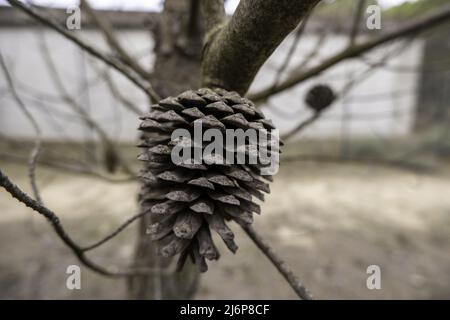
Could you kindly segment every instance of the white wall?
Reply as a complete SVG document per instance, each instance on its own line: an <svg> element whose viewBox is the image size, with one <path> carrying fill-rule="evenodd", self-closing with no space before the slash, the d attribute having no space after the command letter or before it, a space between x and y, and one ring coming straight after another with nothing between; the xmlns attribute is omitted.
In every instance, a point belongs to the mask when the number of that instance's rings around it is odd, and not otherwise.
<svg viewBox="0 0 450 320"><path fill-rule="evenodd" d="M58 99L58 91L52 82L39 45L40 41L39 30L34 30L19 28L10 29L6 28L0 28L0 50L6 60L11 73L14 78L22 98L42 127L44 138L54 140L80 140L92 137L92 133L66 103ZM100 81L96 69L91 66L92 61L101 70L105 70L105 65L96 61L78 49L68 41L51 31L44 31L44 38L51 51L51 55L60 71L61 77L65 80L64 84L67 89L89 113L95 120L99 121L104 129L115 139L122 141L135 141L137 134L136 128L139 122L136 115L121 106L110 93L106 84ZM14 137L32 137L34 133L31 126L21 112L10 95L5 94L6 82L2 74L0 78L0 132ZM151 67L153 62L151 54L153 42L146 33L138 31L125 31L120 33L119 37L129 51L140 56L147 52L141 60L146 67ZM119 73L110 71L116 85L125 97L131 100L144 112L148 107L148 101L143 93ZM104 49L108 48L99 33L90 30L79 33L92 43ZM36 100L36 96L42 96L45 103ZM89 89L85 90L87 81Z"/></svg>
<svg viewBox="0 0 450 320"><path fill-rule="evenodd" d="M120 141L134 142L137 135L138 118L121 106L110 94L106 85L99 81L95 70L90 65L93 60L70 43L52 31L26 28L0 28L0 50L7 62L23 100L41 125L46 139L59 140L78 140L93 139L92 133L66 103L57 99L58 93L50 79L39 45L40 37L38 33L42 32L65 82L66 87L114 139ZM413 114L417 73L411 72L397 72L381 69L358 83L354 90L344 99L335 104L324 116L302 134L311 137L337 137L343 133L360 136L383 135L402 135L409 132ZM349 76L363 72L367 67L363 62L353 60L341 64L323 74L271 99L271 103L275 108L264 107L264 111L284 133L310 114L303 102L305 93L310 86L316 83L330 83L336 91L340 91L345 84ZM34 135L32 128L7 92L5 78L0 76L0 133L15 137L29 138ZM142 57L142 63L150 68L154 58L151 53L153 44L146 31L121 31L118 36L128 50ZM275 71L283 61L293 37L289 37L272 56L259 73L251 89L253 91L271 84L275 75ZM122 93L144 111L148 106L146 97L126 79L113 71L114 80ZM388 65L417 66L421 62L422 42L416 41L400 54L396 55ZM313 64L341 49L347 43L345 37L330 36ZM317 40L316 36L308 35L303 38L301 44L297 49L290 65L295 67L312 48ZM99 33L93 30L83 31L78 34L97 46L108 48ZM367 57L374 62L381 57L386 50L393 50L391 46L377 50ZM86 79L90 85L88 91L84 90ZM36 96L44 98L44 102L36 100ZM105 65L97 63L101 68ZM342 120L346 114L346 121Z"/></svg>

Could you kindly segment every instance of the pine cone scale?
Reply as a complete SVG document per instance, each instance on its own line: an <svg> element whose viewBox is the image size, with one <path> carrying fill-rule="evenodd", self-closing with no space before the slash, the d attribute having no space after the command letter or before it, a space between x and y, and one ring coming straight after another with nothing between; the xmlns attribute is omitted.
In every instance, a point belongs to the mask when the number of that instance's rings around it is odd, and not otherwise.
<svg viewBox="0 0 450 320"><path fill-rule="evenodd" d="M143 208L149 212L152 223L147 230L150 240L158 242L159 254L169 257L179 254L177 269L181 269L189 256L202 272L207 270L206 260L217 260L221 256L213 240L211 230L218 234L229 250L235 253L238 247L234 241L234 234L225 221L233 220L242 225L250 225L253 221L253 213L260 214L261 210L254 198L264 201L264 193L270 193L269 185L260 178L273 180L260 174L265 164L260 162L252 164L237 164L226 161L225 156L230 150L223 144L223 155L213 154L204 158L202 163L187 162L183 160L173 163L171 159L172 150L176 146L194 146L194 140L187 138L170 139L172 132L177 129L185 129L192 133L197 125L201 124L203 130L210 129L220 129L224 134L226 129L264 129L269 131L275 127L249 100L240 96L236 93L220 89L202 88L196 91L190 90L182 93L176 97L168 97L153 105L151 111L141 117L142 122L139 127L142 133L141 141L137 146L144 149L137 159L144 161L144 168L140 176L143 186L140 198ZM255 156L259 152L264 152L269 155L273 152L279 152L276 145L261 142L257 147L244 149L246 156ZM232 150L233 160L237 159L236 150ZM201 146L204 150L208 143L203 142ZM266 139L272 139L269 133Z"/></svg>

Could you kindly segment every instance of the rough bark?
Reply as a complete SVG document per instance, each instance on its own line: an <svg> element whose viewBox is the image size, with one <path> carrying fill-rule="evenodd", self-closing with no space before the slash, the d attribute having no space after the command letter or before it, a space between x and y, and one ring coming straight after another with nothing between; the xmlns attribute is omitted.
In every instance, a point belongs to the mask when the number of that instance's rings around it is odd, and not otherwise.
<svg viewBox="0 0 450 320"><path fill-rule="evenodd" d="M203 82L206 86L223 88L236 91L242 95L246 93L251 83L262 65L284 39L320 0L241 0L237 9L229 22L218 26L210 31L205 48L202 69Z"/></svg>
<svg viewBox="0 0 450 320"><path fill-rule="evenodd" d="M199 12L198 0L166 0L164 9L159 22L155 27L153 31L156 44L155 48L156 58L152 81L156 89L163 97L177 94L190 88L197 88L200 84L200 67L203 33L198 16ZM145 276L132 278L129 283L129 293L131 299L188 299L192 297L196 290L199 276L196 268L188 262L181 273L161 274L157 276ZM152 222L147 217L140 222L138 240L135 255L134 265L140 267L153 267L158 266L164 270L173 270L174 259L164 258L157 255L156 248L146 233L147 226Z"/></svg>

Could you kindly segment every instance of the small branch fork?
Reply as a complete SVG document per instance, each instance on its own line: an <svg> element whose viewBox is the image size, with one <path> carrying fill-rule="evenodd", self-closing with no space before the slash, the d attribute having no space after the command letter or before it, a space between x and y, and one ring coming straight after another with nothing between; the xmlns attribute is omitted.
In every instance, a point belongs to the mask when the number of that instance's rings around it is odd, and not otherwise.
<svg viewBox="0 0 450 320"><path fill-rule="evenodd" d="M39 155L41 151L41 146L42 142L41 135L41 130L37 122L33 116L29 111L17 92L14 82L9 72L5 61L3 57L0 52L0 64L12 95L17 104L31 124L35 132L36 136L34 146L30 154L28 162L28 173L30 181L31 187L33 191L34 196L39 203L42 203L42 199L36 181L36 168L38 160Z"/></svg>
<svg viewBox="0 0 450 320"><path fill-rule="evenodd" d="M91 245L84 247L82 247L75 242L68 234L61 223L60 219L55 213L39 202L33 199L12 182L6 174L0 169L0 185L17 200L45 217L49 222L59 237L67 247L69 247L82 264L91 270L101 275L111 277L127 277L147 274L151 274L155 271L151 269L133 269L122 271L115 271L109 270L97 264L84 255L88 251L98 247L117 235L133 222L147 213L145 212L135 215L129 219L117 229L105 238Z"/></svg>
<svg viewBox="0 0 450 320"><path fill-rule="evenodd" d="M29 162L30 172L30 179L36 200L32 198L24 192L16 185L0 169L0 185L17 200L44 216L49 222L55 231L57 235L63 242L71 250L81 263L91 270L104 276L113 277L126 277L152 274L157 271L150 268L135 268L122 271L113 271L97 264L87 257L85 253L99 247L116 236L132 223L149 212L143 212L135 215L127 220L115 230L99 241L84 247L76 243L69 235L64 228L58 216L43 204L36 184L34 171L38 160L38 156L41 144L40 139L41 131L36 121L27 109L17 93L13 82L2 57L0 56L1 66L15 100L32 124L36 132L37 136L36 145L31 154ZM56 31L74 43L87 52L121 73L125 76L141 89L153 100L159 100L160 98L147 81L143 81L130 70L122 64L101 53L96 49L62 28L57 23L46 17L33 8L15 0L8 0L11 6L18 8L33 18ZM173 271L166 270L164 273L172 273ZM157 273L162 273L158 269Z"/></svg>
<svg viewBox="0 0 450 320"><path fill-rule="evenodd" d="M151 75L150 73L143 69L139 63L133 59L130 55L123 47L115 36L114 31L108 20L104 19L97 11L92 8L88 0L80 0L80 3L97 26L100 29L109 45L118 55L121 61L127 65L142 77L145 79L149 79Z"/></svg>
<svg viewBox="0 0 450 320"><path fill-rule="evenodd" d="M12 182L6 174L0 169L0 185L17 200L45 217L52 226L58 236L66 246L68 246L83 265L95 272L102 275L110 277L127 277L148 274L155 272L161 272L160 270L146 269L133 269L125 271L111 271L95 263L86 257L85 253L99 247L116 236L132 223L147 214L149 212L142 212L131 217L122 224L114 231L102 239L90 245L82 247L75 242L68 234L61 223L59 217L52 211L42 204L33 199ZM242 227L249 237L264 254L270 260L300 298L310 300L312 296L306 288L301 283L298 278L282 259L275 253L266 240L254 230L252 226ZM165 272L170 273L167 269Z"/></svg>
<svg viewBox="0 0 450 320"><path fill-rule="evenodd" d="M106 148L108 148L114 154L124 171L132 176L135 176L135 174L126 162L116 147L102 127L92 118L76 100L75 98L70 95L64 84L64 82L59 73L52 57L48 46L43 34L39 34L41 40L39 44L48 70L51 76L52 81L55 86L61 93L62 98L75 113L79 114L81 119L85 122L88 127L92 128L96 132Z"/></svg>
<svg viewBox="0 0 450 320"><path fill-rule="evenodd" d="M223 11L219 9L219 5L223 5L223 0L202 0L202 6L206 21L211 21L207 24L214 26L207 34L202 63L202 84L211 87L219 87L229 90L233 90L242 95L246 93L251 83L262 65L291 31L297 26L320 0L304 0L300 1L282 0L241 0L235 12L229 21L225 23L220 23Z"/></svg>
<svg viewBox="0 0 450 320"><path fill-rule="evenodd" d="M417 35L417 33L431 28L450 20L450 5L446 5L436 13L408 25L387 33L383 35L366 41L361 43L356 43L356 39L350 40L350 46L325 60L318 65L304 71L302 70L292 74L274 88L270 87L266 88L254 93L249 94L248 98L255 102L260 102L265 100L271 96L277 94L319 74L337 64L345 60L357 57L384 44L403 37L407 37ZM354 36L356 38L356 30Z"/></svg>
<svg viewBox="0 0 450 320"><path fill-rule="evenodd" d="M380 60L370 65L369 68L357 76L347 82L341 92L337 95L337 99L332 103L336 103L338 99L339 100L344 98L353 88L354 85L363 81L365 77L369 77L376 69L378 67L386 63L387 60L393 56L398 54L411 44L412 37L411 39L398 49L392 51L383 56ZM299 123L296 127L281 137L285 142L307 128L318 120L322 116L324 111L320 112L316 112L304 120Z"/></svg>
<svg viewBox="0 0 450 320"><path fill-rule="evenodd" d="M145 80L142 79L128 68L121 63L107 56L66 30L50 18L43 15L35 9L29 6L28 6L17 0L7 0L10 5L22 11L31 17L54 30L66 38L91 55L102 61L122 74L142 90L154 101L158 101L160 98L147 79Z"/></svg>

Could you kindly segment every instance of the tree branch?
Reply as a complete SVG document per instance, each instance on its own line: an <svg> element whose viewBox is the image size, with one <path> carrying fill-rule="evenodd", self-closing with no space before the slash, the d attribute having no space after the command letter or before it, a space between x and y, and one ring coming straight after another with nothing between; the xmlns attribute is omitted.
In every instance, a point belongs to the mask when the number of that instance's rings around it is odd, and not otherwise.
<svg viewBox="0 0 450 320"><path fill-rule="evenodd" d="M207 32L213 30L216 26L221 25L225 18L224 0L201 0L201 7L202 11L205 21L205 27Z"/></svg>
<svg viewBox="0 0 450 320"><path fill-rule="evenodd" d="M321 112L315 112L310 116L303 121L299 123L296 127L281 137L282 140L285 141L289 140L292 137L301 131L302 131L307 127L313 123L318 119L320 118L321 114Z"/></svg>
<svg viewBox="0 0 450 320"><path fill-rule="evenodd" d="M286 262L281 259L264 239L256 231L252 226L242 226L243 229L251 239L256 245L266 256L274 265L283 276L285 279L300 298L306 300L312 300L313 298L311 294L304 286L293 272L286 263Z"/></svg>
<svg viewBox="0 0 450 320"><path fill-rule="evenodd" d="M414 35L420 32L450 20L450 6L447 6L437 13L404 27L363 43L354 45L344 50L329 58L320 64L304 72L300 72L292 75L284 81L274 88L267 88L255 93L249 95L250 99L256 102L265 100L271 95L279 93L296 85L308 79L317 75L335 65L345 60L356 57L381 45L399 38Z"/></svg>
<svg viewBox="0 0 450 320"><path fill-rule="evenodd" d="M293 41L289 49L285 59L277 71L271 88L275 88L279 83L281 79L281 78L288 67L291 60L299 44L309 19L310 13L308 13L308 14L303 20L300 25L297 29L295 33Z"/></svg>
<svg viewBox="0 0 450 320"><path fill-rule="evenodd" d="M64 82L61 78L46 42L42 34L41 33L42 38L41 39L40 46L43 56L51 77L52 81L61 94L62 99L70 106L73 111L80 115L81 119L83 119L87 125L87 126L96 131L100 139L104 144L105 149L110 151L112 155L118 162L120 164L124 171L134 176L136 175L123 158L115 144L111 140L105 131L84 109L69 93L65 87Z"/></svg>
<svg viewBox="0 0 450 320"><path fill-rule="evenodd" d="M144 211L146 212L141 212L135 215L128 219L113 231L102 239L88 246L83 247L81 251L86 252L92 250L100 246L113 238L123 231L126 228L133 222L138 219L144 216L145 215L150 213L150 211Z"/></svg>
<svg viewBox="0 0 450 320"><path fill-rule="evenodd" d="M107 56L63 28L59 24L48 17L46 17L33 8L26 5L17 0L7 0L10 5L19 9L34 19L40 22L54 30L78 46L82 49L110 66L122 74L142 90L154 101L160 100L159 96L148 81L143 80L132 72L122 64Z"/></svg>
<svg viewBox="0 0 450 320"><path fill-rule="evenodd" d="M311 61L317 54L320 50L325 42L326 38L327 38L327 34L326 30L323 30L319 36L319 37L316 43L309 53L308 53L302 61L289 72L291 74L297 72L303 71L303 70Z"/></svg>
<svg viewBox="0 0 450 320"><path fill-rule="evenodd" d="M103 34L110 47L118 54L121 61L127 65L142 77L145 79L150 79L150 73L143 69L139 63L133 59L123 47L117 39L115 35L112 27L107 20L102 17L97 11L92 8L88 0L80 0L80 3L97 26Z"/></svg>
<svg viewBox="0 0 450 320"><path fill-rule="evenodd" d="M339 100L343 99L352 89L354 85L358 83L362 83L366 77L369 77L376 69L378 67L382 65L390 58L394 55L397 55L412 43L409 41L401 47L386 54L378 61L369 66L369 68L358 75L349 80L344 86L342 90L336 95L336 99L332 102L334 104ZM286 142L288 140L300 132L304 130L319 119L325 110L321 112L316 112L306 119L301 122L293 129L286 134L282 136L282 140Z"/></svg>
<svg viewBox="0 0 450 320"><path fill-rule="evenodd" d="M111 271L93 262L85 256L84 249L77 244L72 239L67 233L62 225L58 216L52 211L37 201L33 199L19 188L18 186L11 182L7 175L3 173L0 168L0 185L17 200L45 217L52 226L58 236L66 246L70 248L79 261L88 268L93 271L104 276L113 277L126 277L145 274L150 274L155 270L149 269L144 269L128 270L120 272Z"/></svg>
<svg viewBox="0 0 450 320"><path fill-rule="evenodd" d="M284 0L241 0L232 18L226 25L217 28L216 32L208 37L204 52L204 57L202 65L202 84L209 87L218 87L236 91L242 95L246 93L258 70L283 40L300 22L320 0L304 0L300 1Z"/></svg>
<svg viewBox="0 0 450 320"><path fill-rule="evenodd" d="M42 134L39 125L33 116L28 110L26 106L18 94L12 78L9 72L5 61L2 55L0 53L0 64L8 84L9 88L14 99L19 107L23 112L31 124L35 132L36 136L33 149L30 154L28 161L28 173L32 190L35 198L39 203L42 203L42 198L40 194L39 189L36 182L36 168L39 155L40 154L42 141L41 136Z"/></svg>
<svg viewBox="0 0 450 320"><path fill-rule="evenodd" d="M86 259L78 245L69 237L64 228L63 228L57 215L35 200L30 197L9 180L9 179L0 169L0 185L16 199L44 216L50 223L59 237L73 252L79 259L84 264L91 269L103 275L111 276L115 274L102 268Z"/></svg>
<svg viewBox="0 0 450 320"><path fill-rule="evenodd" d="M120 101L124 107L132 112L137 116L141 116L143 112L130 100L123 95L117 87L112 76L109 74L109 70L105 70L103 73L104 79L110 91L114 98Z"/></svg>

